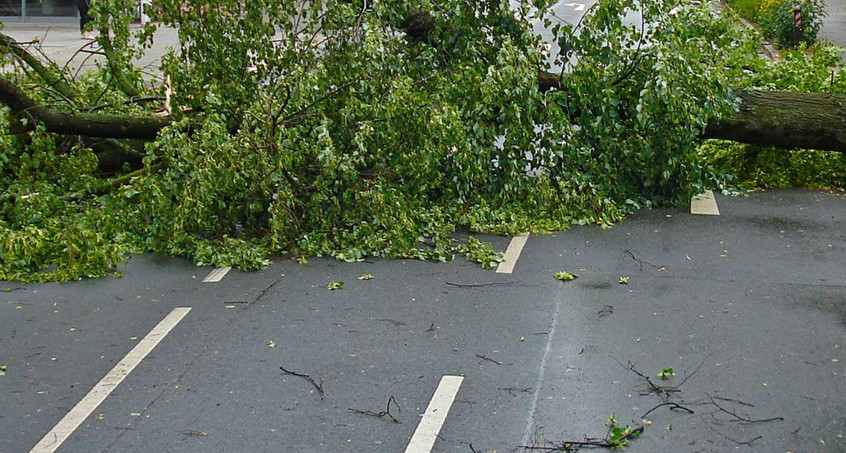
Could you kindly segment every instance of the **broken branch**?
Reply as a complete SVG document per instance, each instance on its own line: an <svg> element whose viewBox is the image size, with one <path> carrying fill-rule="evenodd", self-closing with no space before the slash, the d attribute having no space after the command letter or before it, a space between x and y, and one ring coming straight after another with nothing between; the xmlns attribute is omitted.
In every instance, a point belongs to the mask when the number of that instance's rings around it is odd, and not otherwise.
<svg viewBox="0 0 846 453"><path fill-rule="evenodd" d="M393 396L390 396L387 402L385 410L380 412L368 411L370 410L365 411L349 408L347 410L357 414L378 417L376 418L389 417L393 423L401 423L391 412L391 403L393 402L394 406L396 406L397 410L402 411L398 404L396 400Z"/></svg>
<svg viewBox="0 0 846 453"><path fill-rule="evenodd" d="M294 376L299 377L304 379L313 385L321 396L322 398L324 394L323 386L323 382L321 380L319 383L312 378L312 377L308 375L295 372L288 370L281 366L278 368L286 374Z"/></svg>

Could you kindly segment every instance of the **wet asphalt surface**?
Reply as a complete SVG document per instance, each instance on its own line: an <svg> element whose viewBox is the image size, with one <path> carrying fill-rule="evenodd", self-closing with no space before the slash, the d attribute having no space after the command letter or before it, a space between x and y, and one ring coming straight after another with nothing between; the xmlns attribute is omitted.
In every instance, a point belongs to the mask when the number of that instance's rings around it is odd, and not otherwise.
<svg viewBox="0 0 846 453"><path fill-rule="evenodd" d="M0 287L0 363L8 368L0 380L0 452L28 452L112 367L176 306L192 310L59 448L59 452L241 451L260 452L403 452L443 375L461 375L465 378L432 452L511 451L606 435L609 415L622 425L646 426L626 451L846 451L846 199L845 194L790 190L753 193L741 199L717 195L721 216L693 216L684 209L641 211L610 230L589 226L529 238L512 274L497 274L460 259L448 263L390 260L345 263L315 258L304 264L280 258L267 269L252 273L231 272L218 283L202 283L209 271L184 260L147 255L132 257L122 269L126 276L61 284L25 285L7 282ZM395 402L390 411L397 421L360 412L383 412L391 396ZM559 269L581 276L567 283L552 278ZM482 237L504 251L510 238ZM324 393L304 378L284 373L279 367L312 377ZM663 381L656 375L670 367L677 375ZM346 282L340 291L325 288L332 281Z"/></svg>

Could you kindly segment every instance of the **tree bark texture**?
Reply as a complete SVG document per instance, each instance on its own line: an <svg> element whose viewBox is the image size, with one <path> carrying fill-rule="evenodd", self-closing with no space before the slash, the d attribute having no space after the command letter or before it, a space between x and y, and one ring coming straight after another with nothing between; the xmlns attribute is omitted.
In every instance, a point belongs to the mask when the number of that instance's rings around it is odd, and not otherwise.
<svg viewBox="0 0 846 453"><path fill-rule="evenodd" d="M169 118L149 116L138 117L89 113L78 113L74 114L62 112L43 105L39 105L16 85L5 78L0 77L0 102L8 106L14 116L21 120L26 119L26 124L22 124L24 129L30 128L36 123L44 124L48 132L69 135L78 135L90 137L130 139L155 139L159 131L173 121Z"/></svg>
<svg viewBox="0 0 846 453"><path fill-rule="evenodd" d="M702 138L717 138L752 144L785 148L803 148L846 152L846 96L821 93L804 93L750 91L739 93L740 109L735 114L722 120L709 122Z"/></svg>

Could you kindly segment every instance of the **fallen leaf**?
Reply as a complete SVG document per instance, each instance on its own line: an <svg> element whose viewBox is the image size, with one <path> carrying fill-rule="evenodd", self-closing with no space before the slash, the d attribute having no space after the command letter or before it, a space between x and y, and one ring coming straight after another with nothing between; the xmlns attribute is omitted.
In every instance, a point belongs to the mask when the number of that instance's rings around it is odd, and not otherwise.
<svg viewBox="0 0 846 453"><path fill-rule="evenodd" d="M560 280L565 281L569 281L574 280L578 278L578 275L572 274L565 271L559 271L554 274L554 278Z"/></svg>
<svg viewBox="0 0 846 453"><path fill-rule="evenodd" d="M339 281L337 282L333 281L328 284L327 287L330 290L337 290L343 288L344 284L344 281Z"/></svg>

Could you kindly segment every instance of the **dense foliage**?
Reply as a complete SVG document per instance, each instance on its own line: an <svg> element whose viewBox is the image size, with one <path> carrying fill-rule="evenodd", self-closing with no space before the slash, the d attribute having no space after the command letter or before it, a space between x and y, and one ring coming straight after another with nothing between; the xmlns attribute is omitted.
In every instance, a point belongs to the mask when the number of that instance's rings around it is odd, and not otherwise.
<svg viewBox="0 0 846 453"><path fill-rule="evenodd" d="M825 0L764 0L759 7L756 19L764 36L774 41L781 46L792 46L802 42L809 43L814 43L822 24L822 19L825 15ZM798 43L795 34L794 14L798 6L800 14L801 24Z"/></svg>
<svg viewBox="0 0 846 453"><path fill-rule="evenodd" d="M26 134L0 135L0 279L60 280L107 275L128 251L151 251L190 257L199 264L232 265L249 270L263 266L270 255L326 255L349 261L374 256L450 259L456 252L490 266L497 256L487 243L454 241L456 228L498 233L563 229L574 222L610 225L635 208L683 202L713 179L712 171L700 158L697 139L707 121L733 109L731 87L750 77L743 69L764 64L755 60L756 37L705 6L679 0L598 2L579 24L562 23L547 13L545 1L412 0L391 2L275 0L154 0L151 25L130 34L129 0L99 0L95 13L108 65L73 81L77 96L58 94L21 71L6 75L41 100L74 112L92 108L129 114L162 107L173 113L175 122L144 147L142 165L104 176L98 169L98 144L36 131ZM181 47L164 56L160 72L151 80L130 64L149 44L158 26L177 26ZM537 77L551 64L562 68L559 90L540 92ZM126 102L127 96L168 90L168 103ZM555 31L554 55L532 28L542 22ZM431 33L408 22L422 11L435 19ZM128 144L105 143L135 154Z"/></svg>
<svg viewBox="0 0 846 453"><path fill-rule="evenodd" d="M799 43L795 42L794 25L794 11L797 6L801 14L802 28L800 43L811 43L815 42L822 23L822 18L826 16L826 6L824 0L730 0L726 2L742 16L756 23L765 37L773 41L780 46L793 46Z"/></svg>
<svg viewBox="0 0 846 453"><path fill-rule="evenodd" d="M715 174L722 175L723 184L729 184L737 188L780 188L793 187L846 189L846 156L842 153L813 150L787 150L720 141L709 141L701 147L701 155L705 163L710 166ZM741 81L747 87L768 90L846 94L846 68L837 66L842 64L836 47L818 48L808 48L803 44L797 48L784 50L779 61L758 60L744 69L749 75Z"/></svg>

